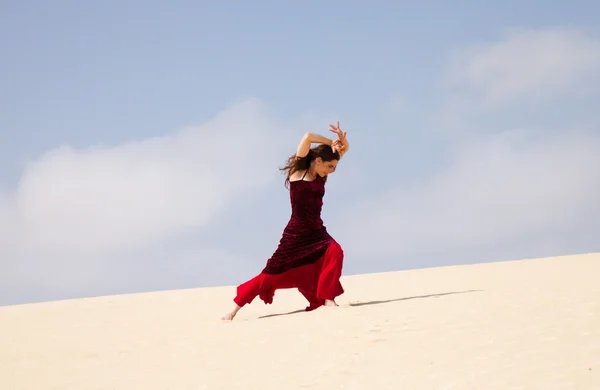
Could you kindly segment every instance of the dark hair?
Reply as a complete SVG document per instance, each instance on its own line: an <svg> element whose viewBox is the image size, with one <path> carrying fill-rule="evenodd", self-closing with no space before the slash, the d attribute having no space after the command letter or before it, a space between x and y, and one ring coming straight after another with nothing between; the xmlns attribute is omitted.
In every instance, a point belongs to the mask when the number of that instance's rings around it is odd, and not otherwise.
<svg viewBox="0 0 600 390"><path fill-rule="evenodd" d="M300 170L307 170L313 160L319 157L325 162L340 159L339 153L333 151L330 145L325 144L321 144L309 150L308 154L304 157L298 157L294 154L288 158L284 167L279 169L286 174L285 187L289 189L290 178L293 173Z"/></svg>

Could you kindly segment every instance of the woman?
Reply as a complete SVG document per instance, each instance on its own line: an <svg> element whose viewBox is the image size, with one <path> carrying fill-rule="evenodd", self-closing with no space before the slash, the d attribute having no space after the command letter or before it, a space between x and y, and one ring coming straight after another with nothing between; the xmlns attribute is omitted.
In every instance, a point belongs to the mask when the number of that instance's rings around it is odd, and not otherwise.
<svg viewBox="0 0 600 390"><path fill-rule="evenodd" d="M337 126L330 125L330 130L338 135L338 139L334 140L312 133L306 133L299 144L295 155L290 157L282 171L287 172L285 186L290 189L292 215L283 233L278 247L260 274L237 287L237 294L234 300L236 305L232 311L224 316L222 320L232 320L240 309L258 296L267 304L272 304L274 294L276 289L297 288L309 302L306 312L322 306L337 306L335 298L344 292L339 280L342 272L343 254L342 248L328 233L320 216L327 177L335 170L339 160L349 149L346 132L341 131L338 120ZM311 143L320 143L315 148L311 149Z"/></svg>

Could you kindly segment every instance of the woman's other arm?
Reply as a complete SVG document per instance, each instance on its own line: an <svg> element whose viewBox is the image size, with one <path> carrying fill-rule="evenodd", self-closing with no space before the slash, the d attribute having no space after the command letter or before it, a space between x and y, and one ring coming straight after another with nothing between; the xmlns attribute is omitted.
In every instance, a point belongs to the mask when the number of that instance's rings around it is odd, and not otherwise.
<svg viewBox="0 0 600 390"><path fill-rule="evenodd" d="M304 135L297 149L296 156L300 158L305 157L308 153L310 149L312 143L320 143L328 145L332 145L333 140L332 140L321 135L314 133L308 132L304 134Z"/></svg>

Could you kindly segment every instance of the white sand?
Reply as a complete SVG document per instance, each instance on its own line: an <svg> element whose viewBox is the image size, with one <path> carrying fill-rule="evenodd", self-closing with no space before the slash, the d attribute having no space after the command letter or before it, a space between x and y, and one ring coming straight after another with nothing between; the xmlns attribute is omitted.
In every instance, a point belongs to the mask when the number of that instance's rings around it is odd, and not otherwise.
<svg viewBox="0 0 600 390"><path fill-rule="evenodd" d="M105 297L5 307L0 307L0 390L103 389L109 390L290 389L478 389L575 390L600 389L600 254L574 256L344 277L345 294L339 298L340 307L261 318L262 316L304 309L306 302L295 290L278 291L273 305L266 306L258 299L241 311L233 322L223 323L218 318L231 308L234 287L203 289Z"/></svg>

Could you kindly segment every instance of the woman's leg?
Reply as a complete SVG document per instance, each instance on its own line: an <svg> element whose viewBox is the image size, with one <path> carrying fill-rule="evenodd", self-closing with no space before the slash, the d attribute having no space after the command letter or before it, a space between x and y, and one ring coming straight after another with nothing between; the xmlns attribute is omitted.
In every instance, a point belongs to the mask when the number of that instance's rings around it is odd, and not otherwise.
<svg viewBox="0 0 600 390"><path fill-rule="evenodd" d="M237 313L241 308L240 306L236 304L233 310L222 317L222 320L233 320L233 319Z"/></svg>
<svg viewBox="0 0 600 390"><path fill-rule="evenodd" d="M305 311L311 311L316 309L324 304L324 300L317 298L315 291L315 289L310 290L306 290L299 287L298 288L299 292L306 298L310 305L305 308Z"/></svg>
<svg viewBox="0 0 600 390"><path fill-rule="evenodd" d="M340 280L342 272L344 254L340 245L336 242L333 242L328 248L324 255L323 262L317 286L317 297L324 300L324 306L338 306L335 302L336 297L344 293Z"/></svg>
<svg viewBox="0 0 600 390"><path fill-rule="evenodd" d="M232 320L240 309L245 305L250 303L259 295L261 287L263 283L264 275L260 274L253 278L241 284L237 288L237 294L234 299L235 305L233 310L222 317L223 320Z"/></svg>
<svg viewBox="0 0 600 390"><path fill-rule="evenodd" d="M260 274L237 287L237 294L234 300L236 305L231 312L222 317L225 320L232 320L243 305L250 304L258 295L267 304L272 303L275 290L296 287L306 298L310 305L306 310L313 310L321 305L330 306L337 306L334 298L344 293L340 280L342 270L344 253L341 247L337 242L333 242L328 248L323 256L320 270L313 265L303 266L280 275ZM318 277L315 294L314 281Z"/></svg>
<svg viewBox="0 0 600 390"><path fill-rule="evenodd" d="M257 296L267 304L272 304L274 296L275 290L280 289L293 288L295 285L291 277L290 273L275 275L260 273L260 274L249 280L243 283L237 287L237 294L234 299L235 306L233 310L222 318L228 320L233 319L239 310L244 306L251 303Z"/></svg>

